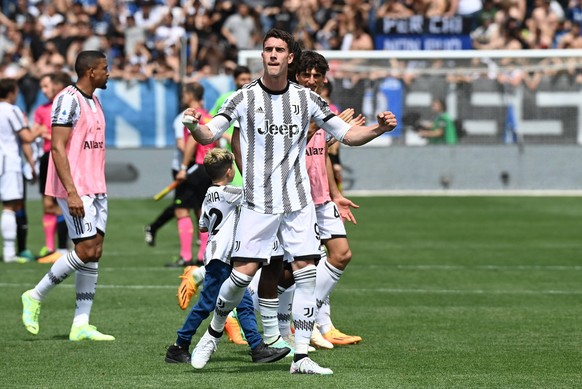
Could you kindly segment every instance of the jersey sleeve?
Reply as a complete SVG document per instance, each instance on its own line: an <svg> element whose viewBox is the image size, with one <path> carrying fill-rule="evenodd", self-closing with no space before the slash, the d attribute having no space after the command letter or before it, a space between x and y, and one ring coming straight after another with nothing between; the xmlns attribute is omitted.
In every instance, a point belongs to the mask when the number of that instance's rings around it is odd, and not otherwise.
<svg viewBox="0 0 582 389"><path fill-rule="evenodd" d="M314 92L310 91L308 101L312 117L318 127L323 129L328 133L340 141L342 141L345 135L351 126L335 115L326 101Z"/></svg>
<svg viewBox="0 0 582 389"><path fill-rule="evenodd" d="M28 127L28 120L23 112L18 106L14 105L9 118L9 122L11 126L16 133Z"/></svg>
<svg viewBox="0 0 582 389"><path fill-rule="evenodd" d="M52 126L73 127L75 120L78 116L80 111L80 106L74 94L68 93L60 93L52 104L51 118Z"/></svg>

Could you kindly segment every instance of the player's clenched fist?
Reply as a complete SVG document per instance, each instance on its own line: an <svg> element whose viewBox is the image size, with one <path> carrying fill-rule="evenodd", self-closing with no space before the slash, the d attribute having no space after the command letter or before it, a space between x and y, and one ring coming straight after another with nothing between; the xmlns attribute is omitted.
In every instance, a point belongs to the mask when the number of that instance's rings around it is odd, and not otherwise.
<svg viewBox="0 0 582 389"><path fill-rule="evenodd" d="M395 115L391 112L390 111L386 111L378 114L377 117L378 122L381 127L386 127L385 132L387 132L391 131L397 126L398 122Z"/></svg>

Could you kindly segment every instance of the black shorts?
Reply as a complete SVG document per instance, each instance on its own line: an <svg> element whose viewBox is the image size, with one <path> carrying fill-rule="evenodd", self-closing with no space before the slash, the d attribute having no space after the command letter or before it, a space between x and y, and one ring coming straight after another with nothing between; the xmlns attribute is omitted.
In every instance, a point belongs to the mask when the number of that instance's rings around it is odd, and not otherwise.
<svg viewBox="0 0 582 389"><path fill-rule="evenodd" d="M174 202L177 207L197 210L201 208L205 195L212 182L206 173L203 165L199 165L192 173L188 174L186 180L175 189L175 198Z"/></svg>
<svg viewBox="0 0 582 389"><path fill-rule="evenodd" d="M41 195L44 195L45 191L47 176L50 152L46 152L40 157L39 176L39 191Z"/></svg>

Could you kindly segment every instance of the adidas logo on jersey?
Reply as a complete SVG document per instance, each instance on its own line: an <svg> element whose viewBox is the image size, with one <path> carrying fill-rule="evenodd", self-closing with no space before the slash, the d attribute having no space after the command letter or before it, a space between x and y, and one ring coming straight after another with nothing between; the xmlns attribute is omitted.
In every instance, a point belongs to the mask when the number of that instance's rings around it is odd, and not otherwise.
<svg viewBox="0 0 582 389"><path fill-rule="evenodd" d="M264 135L282 135L291 138L299 133L299 126L296 124L290 124L284 123L279 125L272 123L267 119L265 122L264 128L258 128L257 130L259 134Z"/></svg>
<svg viewBox="0 0 582 389"><path fill-rule="evenodd" d="M264 111L262 107L258 107L260 108L257 108L255 112L260 114L264 114Z"/></svg>

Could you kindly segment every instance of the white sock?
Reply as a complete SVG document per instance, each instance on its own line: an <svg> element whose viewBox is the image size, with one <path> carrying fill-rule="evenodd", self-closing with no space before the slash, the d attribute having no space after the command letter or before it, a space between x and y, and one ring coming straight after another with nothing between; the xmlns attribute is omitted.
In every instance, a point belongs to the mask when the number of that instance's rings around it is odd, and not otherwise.
<svg viewBox="0 0 582 389"><path fill-rule="evenodd" d="M15 212L7 209L3 209L2 212L1 223L1 227L0 227L3 240L3 256L4 262L11 262L16 255L15 243L17 234L17 226Z"/></svg>
<svg viewBox="0 0 582 389"><path fill-rule="evenodd" d="M201 287L200 286L203 282L205 277L206 271L204 266L201 266L199 267L193 271L193 278L197 287Z"/></svg>
<svg viewBox="0 0 582 389"><path fill-rule="evenodd" d="M291 318L292 302L294 294L295 289L295 285L293 285L286 289L278 286L279 299L278 318L279 332L282 337L287 337L290 333Z"/></svg>
<svg viewBox="0 0 582 389"><path fill-rule="evenodd" d="M98 276L98 262L89 262L76 271L75 279L76 295L75 315L73 322L74 326L84 325L89 323L89 318L95 295Z"/></svg>
<svg viewBox="0 0 582 389"><path fill-rule="evenodd" d="M233 269L229 278L225 281L221 287L210 326L217 332L221 333L224 329L227 316L242 300L246 288L253 278Z"/></svg>
<svg viewBox="0 0 582 389"><path fill-rule="evenodd" d="M252 299L255 312L260 313L259 299L258 294L258 286L260 279L261 274L263 269L259 269L256 273L251 281L251 282L247 288L248 291L251 296Z"/></svg>
<svg viewBox="0 0 582 389"><path fill-rule="evenodd" d="M328 332L333 328L333 324L331 319L330 308L330 298L328 297L325 301L323 305L319 308L316 321L319 327L320 334L324 334Z"/></svg>
<svg viewBox="0 0 582 389"><path fill-rule="evenodd" d="M317 303L318 307L322 306L330 294L337 284L343 272L332 265L325 259L320 261L317 267L316 295Z"/></svg>
<svg viewBox="0 0 582 389"><path fill-rule="evenodd" d="M280 336L279 331L278 315L279 299L268 299L259 297L258 300L259 301L260 313L263 329L263 335L265 343L269 344L277 340Z"/></svg>
<svg viewBox="0 0 582 389"><path fill-rule="evenodd" d="M308 349L314 325L316 313L316 301L315 297L316 275L316 267L313 265L309 265L301 269L293 272L296 287L293 300L292 313L295 330L295 354L308 354Z"/></svg>
<svg viewBox="0 0 582 389"><path fill-rule="evenodd" d="M33 298L41 301L45 298L49 291L66 279L70 274L79 269L85 265L80 259L74 251L70 251L70 252L62 256L53 264L51 268L35 287L31 293Z"/></svg>
<svg viewBox="0 0 582 389"><path fill-rule="evenodd" d="M316 296L316 301L318 309L317 322L320 327L320 332L325 333L331 329L331 324L329 300L329 296L337 284L343 272L343 270L338 269L329 263L326 258L320 261L317 267Z"/></svg>

